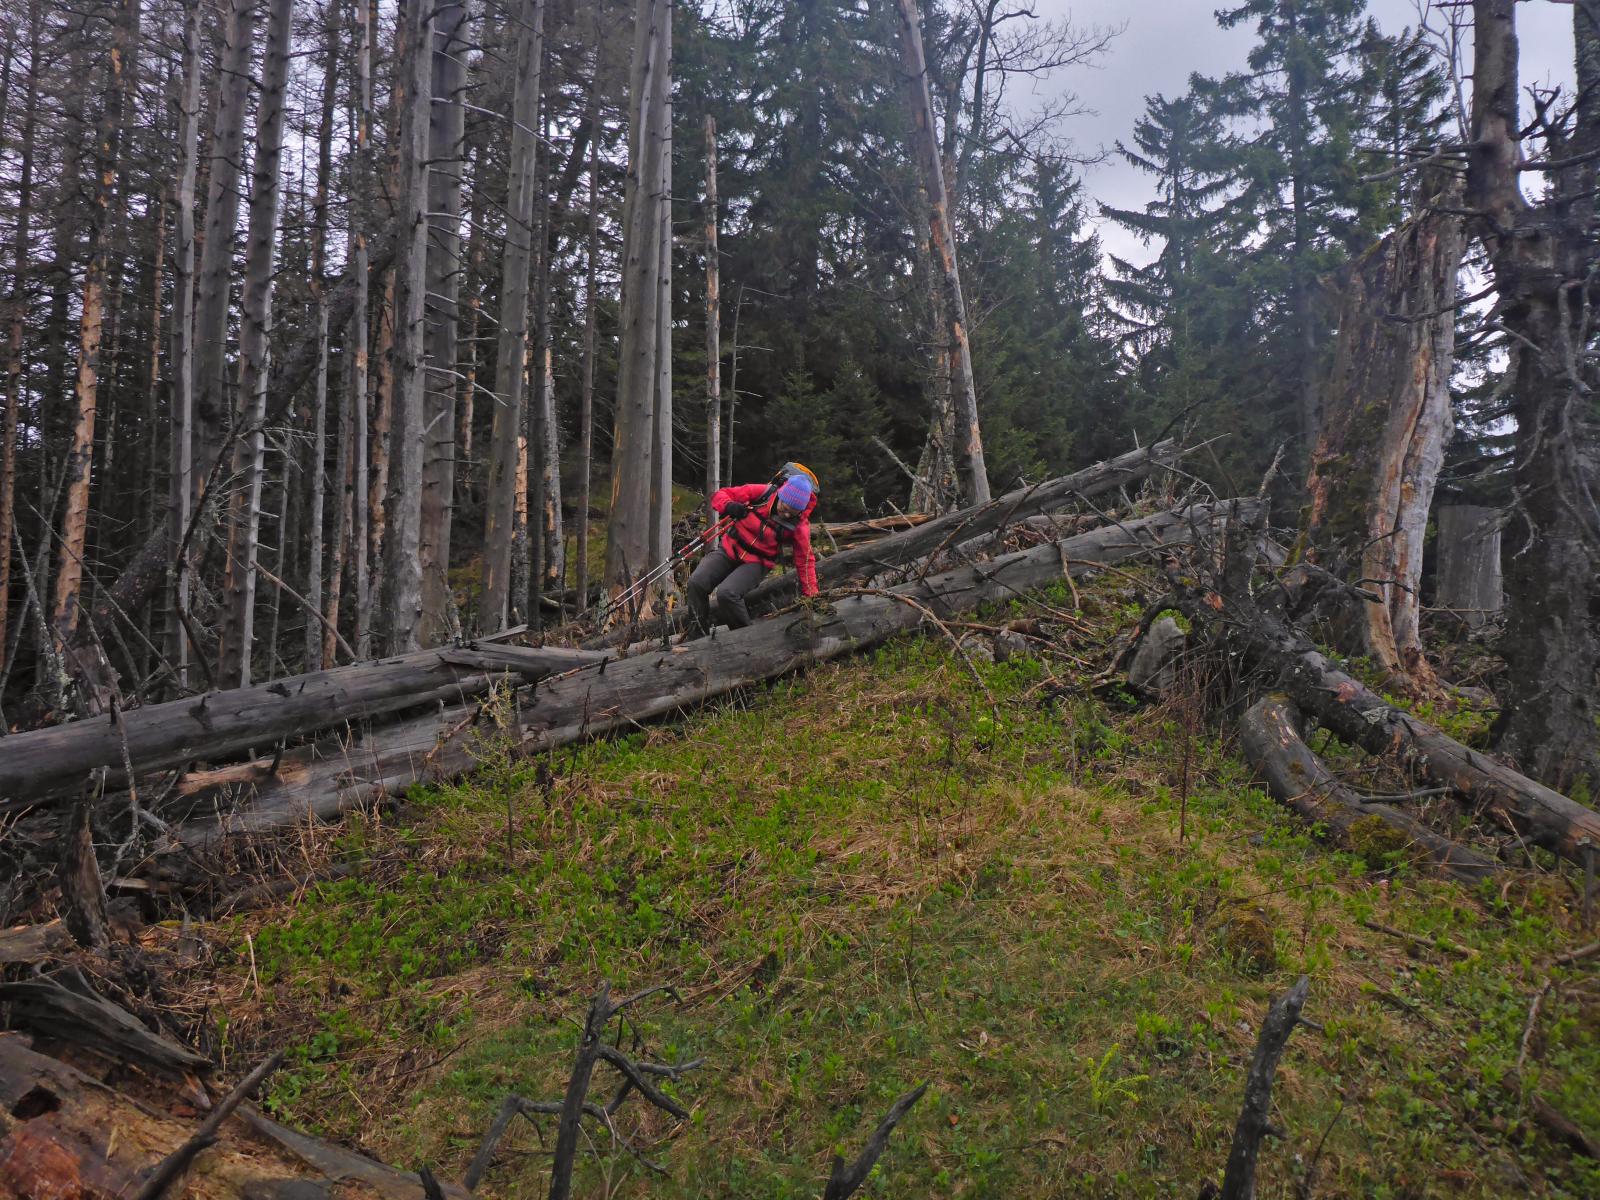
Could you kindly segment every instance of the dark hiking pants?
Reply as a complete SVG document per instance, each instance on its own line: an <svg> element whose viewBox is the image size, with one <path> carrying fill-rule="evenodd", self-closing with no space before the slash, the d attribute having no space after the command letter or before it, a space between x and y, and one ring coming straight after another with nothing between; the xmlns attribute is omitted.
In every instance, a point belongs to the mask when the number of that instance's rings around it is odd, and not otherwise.
<svg viewBox="0 0 1600 1200"><path fill-rule="evenodd" d="M711 600L714 594L719 616L723 622L736 629L750 625L750 619L744 596L765 576L765 568L754 562L737 563L723 550L719 548L707 554L691 575L687 583L688 605L698 633L703 636L712 629Z"/></svg>

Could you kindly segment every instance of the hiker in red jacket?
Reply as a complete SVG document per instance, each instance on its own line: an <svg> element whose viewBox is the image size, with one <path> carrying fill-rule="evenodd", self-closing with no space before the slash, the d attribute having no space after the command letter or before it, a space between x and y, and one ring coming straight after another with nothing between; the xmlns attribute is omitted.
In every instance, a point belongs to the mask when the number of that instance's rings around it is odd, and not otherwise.
<svg viewBox="0 0 1600 1200"><path fill-rule="evenodd" d="M722 488L711 497L711 508L730 521L716 549L706 555L687 582L688 605L694 622L702 636L712 628L711 603L714 594L721 620L736 630L751 623L744 597L778 561L783 547L790 546L802 596L815 596L818 591L808 518L818 502L813 475L797 468L779 485L751 484Z"/></svg>

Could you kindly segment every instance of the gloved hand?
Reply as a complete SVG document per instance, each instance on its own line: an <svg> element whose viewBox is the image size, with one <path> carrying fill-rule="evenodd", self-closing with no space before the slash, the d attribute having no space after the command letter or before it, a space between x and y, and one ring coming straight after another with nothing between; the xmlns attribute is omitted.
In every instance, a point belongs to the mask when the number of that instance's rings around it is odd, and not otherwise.
<svg viewBox="0 0 1600 1200"><path fill-rule="evenodd" d="M722 510L722 516L736 520L740 520L747 516L751 511L748 505L738 501L729 501Z"/></svg>

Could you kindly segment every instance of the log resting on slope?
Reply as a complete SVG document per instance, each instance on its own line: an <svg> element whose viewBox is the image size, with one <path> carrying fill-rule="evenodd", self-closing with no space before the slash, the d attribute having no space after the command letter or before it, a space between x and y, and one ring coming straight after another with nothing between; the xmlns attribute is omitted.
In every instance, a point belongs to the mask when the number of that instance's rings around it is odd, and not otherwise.
<svg viewBox="0 0 1600 1200"><path fill-rule="evenodd" d="M739 689L824 661L871 649L924 621L919 604L942 616L968 610L988 601L1005 601L1060 579L1067 562L1075 579L1093 576L1099 564L1111 564L1197 540L1232 510L1228 504L1201 504L1115 525L902 585L887 595L844 596L827 612L786 614L661 651L643 654L531 687L514 716L520 752L531 754L676 713ZM310 816L331 820L348 808L400 794L415 783L458 776L472 769L477 760L475 705L460 705L376 730L360 745L289 753L253 787L253 802L233 813L192 821L177 830L182 843L201 851L236 833L261 833L301 824Z"/></svg>
<svg viewBox="0 0 1600 1200"><path fill-rule="evenodd" d="M1191 586L1181 606L1199 628L1211 631L1223 649L1268 677L1267 687L1281 690L1304 712L1344 741L1454 790L1471 803L1503 816L1530 842L1581 864L1585 841L1600 845L1600 812L1585 806L1452 739L1437 728L1393 706L1339 668L1304 637L1242 596L1198 596Z"/></svg>
<svg viewBox="0 0 1600 1200"><path fill-rule="evenodd" d="M824 591L872 577L887 568L909 564L957 542L970 542L1014 522L1105 493L1145 477L1153 470L1174 464L1182 456L1175 441L1165 440L1065 476L1013 491L981 505L957 511L894 534L817 559L816 570L819 588ZM768 578L746 595L746 606L753 617L768 614L798 600L798 580L792 571ZM584 643L592 647L615 646L661 636L666 626L659 620L628 624Z"/></svg>
<svg viewBox="0 0 1600 1200"><path fill-rule="evenodd" d="M1274 694L1260 700L1240 718L1241 741L1246 759L1265 776L1272 794L1308 820L1324 827L1332 839L1348 846L1359 821L1377 819L1404 837L1412 850L1425 858L1435 872L1470 884L1489 877L1501 869L1501 864L1438 834L1407 813L1384 804L1367 802L1330 772L1302 739L1299 712L1287 697Z"/></svg>
<svg viewBox="0 0 1600 1200"><path fill-rule="evenodd" d="M78 788L89 772L104 766L121 777L125 753L136 775L271 748L279 741L421 705L454 702L485 693L509 676L519 684L599 661L604 654L561 648L537 649L483 644L421 652L128 710L110 717L90 718L0 738L0 795L11 801L51 797Z"/></svg>

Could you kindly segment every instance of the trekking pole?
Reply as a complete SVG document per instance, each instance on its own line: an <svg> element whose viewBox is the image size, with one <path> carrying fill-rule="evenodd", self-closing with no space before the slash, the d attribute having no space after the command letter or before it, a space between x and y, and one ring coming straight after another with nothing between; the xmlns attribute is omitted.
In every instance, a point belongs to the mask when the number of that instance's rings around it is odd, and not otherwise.
<svg viewBox="0 0 1600 1200"><path fill-rule="evenodd" d="M621 608L630 603L657 581L698 550L724 532L732 522L731 518L721 517L718 521L681 547L656 567L642 576L611 601L602 601L599 607L603 615Z"/></svg>

